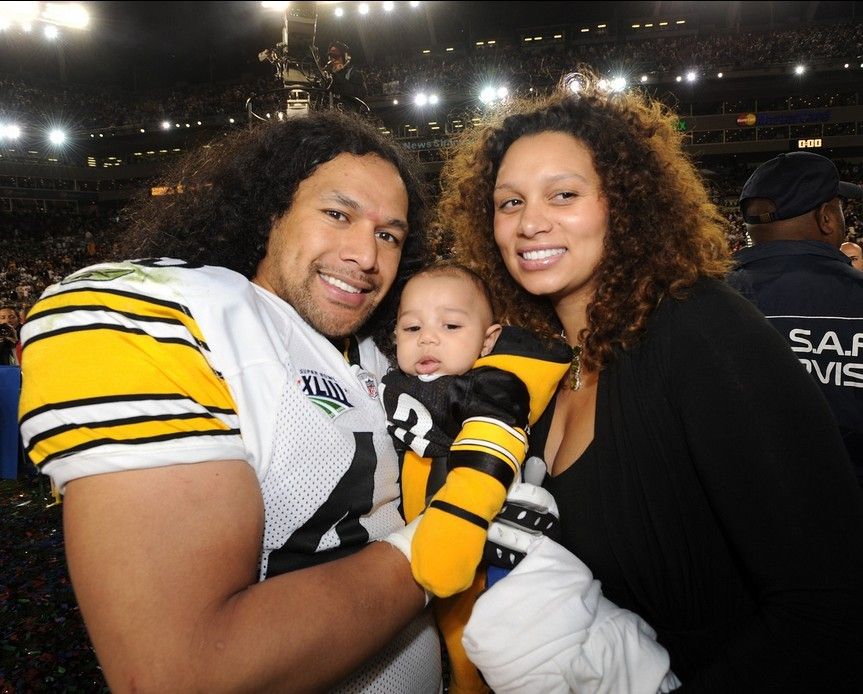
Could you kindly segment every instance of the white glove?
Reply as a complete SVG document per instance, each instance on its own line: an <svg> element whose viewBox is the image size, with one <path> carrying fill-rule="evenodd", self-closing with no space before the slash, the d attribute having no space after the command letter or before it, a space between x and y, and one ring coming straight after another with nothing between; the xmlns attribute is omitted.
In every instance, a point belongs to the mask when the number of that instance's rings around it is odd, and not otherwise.
<svg viewBox="0 0 863 694"><path fill-rule="evenodd" d="M669 670L669 655L655 640L655 632L646 622L633 613L618 607L602 596L599 582L594 580L590 571L579 559L547 537L540 536L528 545L526 557L508 574L479 598L464 632L462 642L469 658L480 670L491 688L498 694L552 694L570 692L597 694L654 694L674 688L680 683Z"/></svg>
<svg viewBox="0 0 863 694"><path fill-rule="evenodd" d="M410 563L411 559L411 548L413 536L423 514L421 513L410 523L381 539L383 541L390 543L402 552Z"/></svg>
<svg viewBox="0 0 863 694"><path fill-rule="evenodd" d="M380 540L389 543L398 549L405 556L409 563L411 562L411 548L413 536L424 514L420 513L415 519L403 527L393 532ZM425 603L427 606L433 596L433 594L423 588L426 597Z"/></svg>

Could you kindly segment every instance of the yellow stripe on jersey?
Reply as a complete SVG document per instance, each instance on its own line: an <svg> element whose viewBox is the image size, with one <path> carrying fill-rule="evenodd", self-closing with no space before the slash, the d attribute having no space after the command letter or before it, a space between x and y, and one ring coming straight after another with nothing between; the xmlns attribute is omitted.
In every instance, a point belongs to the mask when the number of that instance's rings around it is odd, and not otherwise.
<svg viewBox="0 0 863 694"><path fill-rule="evenodd" d="M100 290L69 291L40 300L28 318L32 333L26 342L23 363L23 386L19 409L23 433L29 417L50 410L54 416L46 431L27 432L36 442L28 451L34 463L97 445L110 439L165 439L188 436L199 430L205 435L222 434L231 429L220 420L208 418L205 412L194 412L195 420L154 415L147 420L133 404L142 395L167 396L188 402L188 410L214 410L226 415L236 414L236 406L225 381L214 370L196 343L203 344L203 336L192 318L180 306ZM105 315L105 323L87 324L87 319L96 311L121 310L134 316ZM123 426L102 431L106 421L135 420ZM105 418L105 401L117 409ZM98 401L101 407L87 407L88 401ZM64 432L52 436L50 431L62 427Z"/></svg>
<svg viewBox="0 0 863 694"><path fill-rule="evenodd" d="M236 411L233 400L223 380L217 376L201 352L187 345L161 342L149 336L96 327L91 329L60 334L29 343L24 368L28 383L22 395L21 415L45 404L97 397L131 395L142 393L181 394L205 406ZM38 391L39 402L28 401ZM54 378L45 377L49 372Z"/></svg>

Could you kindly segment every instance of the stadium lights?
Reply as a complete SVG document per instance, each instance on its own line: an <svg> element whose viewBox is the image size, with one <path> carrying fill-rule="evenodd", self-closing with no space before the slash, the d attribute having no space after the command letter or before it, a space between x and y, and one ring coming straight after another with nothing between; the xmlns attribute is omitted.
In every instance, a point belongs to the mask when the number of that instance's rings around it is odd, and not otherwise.
<svg viewBox="0 0 863 694"><path fill-rule="evenodd" d="M360 15L366 15L369 13L370 9L368 3L361 3L358 8L358 11Z"/></svg>
<svg viewBox="0 0 863 694"><path fill-rule="evenodd" d="M509 93L507 87L503 86L495 87L489 86L482 89L479 95L479 99L483 104L490 105L505 100Z"/></svg>
<svg viewBox="0 0 863 694"><path fill-rule="evenodd" d="M344 9L341 7L336 7L334 11L335 16L339 18L343 16L344 14Z"/></svg>
<svg viewBox="0 0 863 694"><path fill-rule="evenodd" d="M794 74L799 76L803 74L807 68L803 65L796 65L794 68Z"/></svg>
<svg viewBox="0 0 863 694"><path fill-rule="evenodd" d="M439 103L439 98L437 94L428 94L421 92L414 97L414 105L421 107L428 105L435 105Z"/></svg>
<svg viewBox="0 0 863 694"><path fill-rule="evenodd" d="M0 126L0 139L9 139L14 140L19 138L21 134L21 128L16 124L8 124L6 125Z"/></svg>
<svg viewBox="0 0 863 694"><path fill-rule="evenodd" d="M89 25L90 19L89 13L80 3L68 3L11 1L13 2L0 2L0 27L5 28L18 24L26 33L32 30L34 23L42 23L55 27L62 27L76 29L84 29Z"/></svg>
<svg viewBox="0 0 863 694"><path fill-rule="evenodd" d="M161 122L161 128L164 130L170 130L171 126L170 122L166 120Z"/></svg>
<svg viewBox="0 0 863 694"><path fill-rule="evenodd" d="M52 129L49 133L49 140L53 145L59 146L63 144L66 140L66 133L59 129Z"/></svg>
<svg viewBox="0 0 863 694"><path fill-rule="evenodd" d="M686 81L692 83L696 81L697 79L697 75L695 71L694 71L689 70L686 74Z"/></svg>
<svg viewBox="0 0 863 694"><path fill-rule="evenodd" d="M390 1L383 3L383 7L384 11L389 12L393 11L394 7L394 2Z"/></svg>

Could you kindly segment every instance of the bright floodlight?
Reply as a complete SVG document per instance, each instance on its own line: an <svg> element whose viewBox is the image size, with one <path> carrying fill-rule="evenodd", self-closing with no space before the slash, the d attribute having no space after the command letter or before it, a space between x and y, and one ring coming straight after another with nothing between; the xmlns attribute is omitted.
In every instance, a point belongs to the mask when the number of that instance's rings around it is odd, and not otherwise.
<svg viewBox="0 0 863 694"><path fill-rule="evenodd" d="M394 2L390 1L388 1L383 3L383 7L384 11L389 12L393 11L394 7Z"/></svg>
<svg viewBox="0 0 863 694"><path fill-rule="evenodd" d="M794 73L797 75L801 75L805 73L806 67L803 65L796 65L794 69Z"/></svg>
<svg viewBox="0 0 863 694"><path fill-rule="evenodd" d="M481 103L491 103L495 98L495 91L493 87L487 87L482 89L479 96Z"/></svg>
<svg viewBox="0 0 863 694"><path fill-rule="evenodd" d="M429 104L434 105L436 105L439 101L439 97L435 94L431 94L433 95L430 95L428 100Z"/></svg>
<svg viewBox="0 0 863 694"><path fill-rule="evenodd" d="M59 31L56 26L52 25L47 25L44 29L44 33L47 39L53 40L57 38L59 34Z"/></svg>
<svg viewBox="0 0 863 694"><path fill-rule="evenodd" d="M626 87L627 81L624 77L620 76L612 79L610 85L611 91L623 91Z"/></svg>
<svg viewBox="0 0 863 694"><path fill-rule="evenodd" d="M31 24L39 18L39 2L2 2L0 5L0 17L11 24L18 24L24 27L33 25Z"/></svg>
<svg viewBox="0 0 863 694"><path fill-rule="evenodd" d="M161 122L161 128L164 130L169 130L171 127L170 121L165 120Z"/></svg>
<svg viewBox="0 0 863 694"><path fill-rule="evenodd" d="M336 17L342 17L344 14L344 10L342 7L339 7L335 8L334 13Z"/></svg>
<svg viewBox="0 0 863 694"><path fill-rule="evenodd" d="M686 74L686 78L687 82L695 82L697 78L697 75L695 71L688 71Z"/></svg>
<svg viewBox="0 0 863 694"><path fill-rule="evenodd" d="M81 29L86 28L89 24L90 19L88 11L81 5L77 3L56 3L46 2L43 9L40 19L49 23L71 28Z"/></svg>
<svg viewBox="0 0 863 694"><path fill-rule="evenodd" d="M721 78L720 79L724 77L724 73L722 72L718 72L717 74L717 78Z"/></svg>
<svg viewBox="0 0 863 694"><path fill-rule="evenodd" d="M358 8L358 10L359 14L363 15L367 15L369 12L369 5L366 3L361 3Z"/></svg>
<svg viewBox="0 0 863 694"><path fill-rule="evenodd" d="M640 81L643 83L647 82L648 80L648 76L646 75L641 75Z"/></svg>
<svg viewBox="0 0 863 694"><path fill-rule="evenodd" d="M261 3L262 7L265 9L277 11L283 11L287 9L290 4L290 1L268 0L263 0Z"/></svg>
<svg viewBox="0 0 863 694"><path fill-rule="evenodd" d="M58 129L52 129L49 134L49 139L52 144L57 145L61 145L66 141L66 136L64 132Z"/></svg>
<svg viewBox="0 0 863 694"><path fill-rule="evenodd" d="M0 127L0 136L4 139L16 139L20 137L21 133L20 127L15 124L11 124Z"/></svg>
<svg viewBox="0 0 863 694"><path fill-rule="evenodd" d="M504 86L498 88L496 94L497 98L502 100L506 98L508 95L508 88Z"/></svg>
<svg viewBox="0 0 863 694"><path fill-rule="evenodd" d="M428 97L425 93L420 93L415 96L414 101L415 106L425 106L428 102Z"/></svg>
<svg viewBox="0 0 863 694"><path fill-rule="evenodd" d="M419 6L420 2L417 0L413 0L409 3L412 8L415 8Z"/></svg>

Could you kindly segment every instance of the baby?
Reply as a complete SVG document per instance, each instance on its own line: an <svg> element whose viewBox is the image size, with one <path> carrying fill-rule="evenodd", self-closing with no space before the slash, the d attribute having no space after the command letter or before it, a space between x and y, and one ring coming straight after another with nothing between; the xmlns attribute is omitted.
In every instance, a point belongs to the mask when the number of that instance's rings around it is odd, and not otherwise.
<svg viewBox="0 0 863 694"><path fill-rule="evenodd" d="M401 481L404 518L408 523L424 512L411 542L412 571L418 583L440 598L462 593L449 600L437 600L435 608L450 658L451 692L485 690L484 684L461 650L461 635L477 594L484 588L484 572L478 572L489 523L502 508L509 486L518 477L527 449L526 428L541 415L570 365L571 353L564 343L548 348L526 331L494 322L491 295L482 280L468 268L443 262L421 270L408 281L402 293L395 333L398 368L384 376L383 398L396 446L404 450Z"/></svg>

